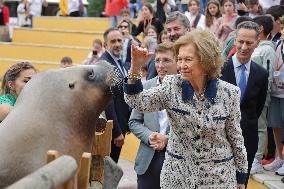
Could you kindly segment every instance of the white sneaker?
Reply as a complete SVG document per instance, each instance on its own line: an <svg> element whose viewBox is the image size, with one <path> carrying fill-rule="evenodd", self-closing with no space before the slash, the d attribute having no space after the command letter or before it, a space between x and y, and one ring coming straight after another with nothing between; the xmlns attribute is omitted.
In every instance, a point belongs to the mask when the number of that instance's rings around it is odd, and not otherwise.
<svg viewBox="0 0 284 189"><path fill-rule="evenodd" d="M264 169L268 171L275 171L279 169L283 165L284 161L278 157L274 160L274 161L269 164L263 166Z"/></svg>
<svg viewBox="0 0 284 189"><path fill-rule="evenodd" d="M284 176L284 163L281 168L280 166L280 168L275 171L277 172L275 172L277 175Z"/></svg>
<svg viewBox="0 0 284 189"><path fill-rule="evenodd" d="M253 174L260 173L264 171L263 166L259 161L255 160L254 161L252 165L252 167L250 172L251 176Z"/></svg>

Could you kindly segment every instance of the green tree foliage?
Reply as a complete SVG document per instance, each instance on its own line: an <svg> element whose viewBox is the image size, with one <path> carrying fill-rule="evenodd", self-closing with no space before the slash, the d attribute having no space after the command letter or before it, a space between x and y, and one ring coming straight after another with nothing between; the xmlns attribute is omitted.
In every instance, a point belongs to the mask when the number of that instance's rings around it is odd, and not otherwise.
<svg viewBox="0 0 284 189"><path fill-rule="evenodd" d="M104 10L105 4L105 0L88 0L89 4L88 9L88 16L93 17L99 17Z"/></svg>

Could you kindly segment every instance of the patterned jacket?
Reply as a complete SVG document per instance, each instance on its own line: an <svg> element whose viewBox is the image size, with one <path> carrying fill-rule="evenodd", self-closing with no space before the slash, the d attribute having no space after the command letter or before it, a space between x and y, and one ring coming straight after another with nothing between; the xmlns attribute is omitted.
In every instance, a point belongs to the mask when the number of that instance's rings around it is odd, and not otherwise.
<svg viewBox="0 0 284 189"><path fill-rule="evenodd" d="M218 79L208 81L205 91L203 99L198 99L195 94L190 82L182 79L179 74L174 76L166 76L162 85L143 91L143 87L139 79L134 85L124 84L125 98L126 102L133 108L141 112L151 112L166 109L168 114L171 127L169 137L166 156L161 175L161 188L204 188L235 188L237 183L244 184L246 179L247 167L247 157L240 125L240 92L238 87Z"/></svg>

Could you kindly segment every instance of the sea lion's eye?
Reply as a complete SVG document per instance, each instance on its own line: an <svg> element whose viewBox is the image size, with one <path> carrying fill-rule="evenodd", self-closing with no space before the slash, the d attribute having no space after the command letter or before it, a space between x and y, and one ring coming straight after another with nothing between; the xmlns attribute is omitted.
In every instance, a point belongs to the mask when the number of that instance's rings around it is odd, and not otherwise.
<svg viewBox="0 0 284 189"><path fill-rule="evenodd" d="M69 83L69 88L72 89L74 88L75 84L73 83Z"/></svg>

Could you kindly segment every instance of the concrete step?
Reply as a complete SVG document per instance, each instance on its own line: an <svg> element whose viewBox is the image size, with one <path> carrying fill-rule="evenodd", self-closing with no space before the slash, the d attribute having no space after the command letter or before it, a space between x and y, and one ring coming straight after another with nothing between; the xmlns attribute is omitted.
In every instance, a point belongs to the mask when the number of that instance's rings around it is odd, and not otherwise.
<svg viewBox="0 0 284 189"><path fill-rule="evenodd" d="M84 17L77 17L79 18L73 17L56 17L43 16L39 17L34 17L33 20L33 28L43 28L50 29L71 30L86 31L99 32L103 32L108 28L110 27L110 23L109 19L105 18Z"/></svg>
<svg viewBox="0 0 284 189"><path fill-rule="evenodd" d="M101 39L103 42L103 33L101 32L88 32L72 30L57 30L41 28L34 28L36 29L28 28L14 28L13 33L12 41L14 42L21 43L42 44L53 45L76 46L87 47L91 48L92 47L92 43L94 39Z"/></svg>
<svg viewBox="0 0 284 189"><path fill-rule="evenodd" d="M119 183L118 188L119 189L136 189L137 187L137 176L135 171L134 170L134 163L130 161L123 159L120 158L118 164L122 169L124 173L124 174ZM247 189L283 189L283 187L270 188L266 186L263 184L257 182L253 179L250 179L248 183L248 185Z"/></svg>
<svg viewBox="0 0 284 189"><path fill-rule="evenodd" d="M264 172L252 175L252 178L262 184L266 186L270 189L284 189L284 183L280 181L282 177L275 174L275 172L266 171L262 171Z"/></svg>
<svg viewBox="0 0 284 189"><path fill-rule="evenodd" d="M75 46L65 46L51 45L37 44L15 43L2 43L4 42L0 43L0 58L19 59L37 61L57 62L59 63L63 56L69 56L73 59L73 63L76 64L81 64L82 62L87 56L91 50L91 48L87 48Z"/></svg>
<svg viewBox="0 0 284 189"><path fill-rule="evenodd" d="M39 17L34 17L33 20L33 28L41 28L52 29L71 30L86 31L99 32L103 32L108 28L110 27L110 22L108 18L90 17L65 17L45 16L41 16ZM135 18L132 22L137 25L138 22Z"/></svg>

